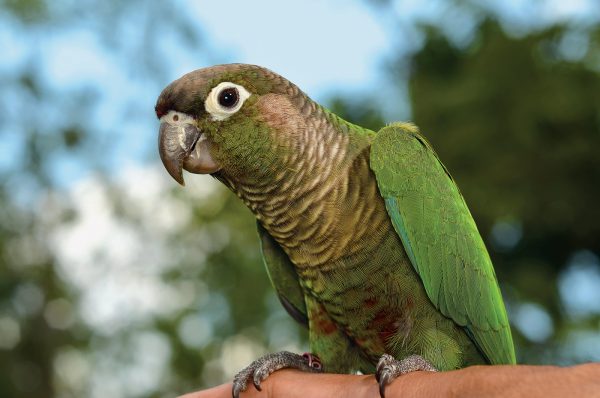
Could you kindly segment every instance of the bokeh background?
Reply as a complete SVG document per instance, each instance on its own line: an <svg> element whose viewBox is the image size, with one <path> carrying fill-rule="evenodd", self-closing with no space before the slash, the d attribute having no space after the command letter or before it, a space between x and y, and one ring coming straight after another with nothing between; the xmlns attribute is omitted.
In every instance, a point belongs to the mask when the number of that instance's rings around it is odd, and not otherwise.
<svg viewBox="0 0 600 398"><path fill-rule="evenodd" d="M180 188L163 170L156 151L157 127L152 105L163 87L186 71L218 63L243 62L264 65L293 80L312 97L351 121L376 129L393 120L412 120L420 126L460 185L493 258L506 301L521 363L570 364L600 359L600 5L596 0L373 1L185 1L0 0L0 397L166 397L229 380L237 370L262 353L284 349L306 351L306 334L284 313L271 289L260 259L253 217L232 195L207 176L187 176L187 188Z"/></svg>

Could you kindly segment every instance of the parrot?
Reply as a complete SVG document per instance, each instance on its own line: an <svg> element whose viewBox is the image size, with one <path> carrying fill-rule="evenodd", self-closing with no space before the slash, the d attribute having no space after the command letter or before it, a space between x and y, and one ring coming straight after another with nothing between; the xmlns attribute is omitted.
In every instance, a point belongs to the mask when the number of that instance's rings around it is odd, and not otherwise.
<svg viewBox="0 0 600 398"><path fill-rule="evenodd" d="M264 355L240 371L234 378L232 395L237 398L252 382L257 389L270 374L285 367L314 372L375 374L381 396L385 397L385 387L396 378L413 371L446 371L478 364L516 364L515 352L507 314L492 262L474 220L455 181L419 128L409 122L393 122L376 132L348 122L317 103L290 81L265 67L245 64L224 64L191 71L166 86L156 101L155 112L159 120L158 151L166 171L179 183L184 186L183 171L211 175L239 197L256 218L260 246L267 274L284 309L297 321L308 328L310 353L298 354L286 351Z"/></svg>

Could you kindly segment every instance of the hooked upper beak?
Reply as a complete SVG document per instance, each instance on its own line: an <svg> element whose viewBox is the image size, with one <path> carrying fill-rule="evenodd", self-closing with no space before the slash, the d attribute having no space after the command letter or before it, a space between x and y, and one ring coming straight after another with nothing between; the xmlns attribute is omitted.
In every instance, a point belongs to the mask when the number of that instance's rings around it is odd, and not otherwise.
<svg viewBox="0 0 600 398"><path fill-rule="evenodd" d="M194 124L176 125L164 121L160 123L159 134L159 153L163 164L170 175L180 184L185 186L182 170L184 168L189 172L201 174L209 174L217 171L221 168L213 159L210 153L210 145L207 139Z"/></svg>

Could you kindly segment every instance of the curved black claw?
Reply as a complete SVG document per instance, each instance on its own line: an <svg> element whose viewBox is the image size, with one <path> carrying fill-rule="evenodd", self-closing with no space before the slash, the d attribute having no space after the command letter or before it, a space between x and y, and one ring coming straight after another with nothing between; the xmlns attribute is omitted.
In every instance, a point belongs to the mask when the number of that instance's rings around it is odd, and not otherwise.
<svg viewBox="0 0 600 398"><path fill-rule="evenodd" d="M422 357L418 355L412 355L399 361L390 355L384 353L377 364L375 376L379 386L379 390L381 398L385 398L385 389L388 384L401 375L415 371L436 371L438 370Z"/></svg>
<svg viewBox="0 0 600 398"><path fill-rule="evenodd" d="M307 353L300 355L285 351L276 353L268 354L256 360L242 370L233 379L232 398L239 398L239 394L247 389L248 383L251 379L253 384L258 391L262 391L261 384L271 373L283 368L293 368L308 372L320 372L322 368L319 358L315 355Z"/></svg>

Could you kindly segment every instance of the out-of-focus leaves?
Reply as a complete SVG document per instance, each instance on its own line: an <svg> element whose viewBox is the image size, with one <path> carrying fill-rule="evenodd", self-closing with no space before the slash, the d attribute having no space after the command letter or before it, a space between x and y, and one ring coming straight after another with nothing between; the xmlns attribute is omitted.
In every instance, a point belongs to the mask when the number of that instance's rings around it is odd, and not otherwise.
<svg viewBox="0 0 600 398"><path fill-rule="evenodd" d="M377 108L378 104L376 101L371 101L363 99L360 101L350 101L340 97L335 97L330 102L329 106L331 111L343 118L351 122L372 130L376 131L384 125L385 125L385 120L379 109Z"/></svg>
<svg viewBox="0 0 600 398"><path fill-rule="evenodd" d="M439 37L427 42L424 48L415 58L411 89L415 121L432 141L460 184L485 235L496 221L509 218L518 220L523 226L523 245L555 271L563 267L568 256L576 250L585 247L598 252L600 227L595 221L600 218L600 210L595 204L600 193L592 181L600 181L600 163L594 149L600 144L600 77L581 63L550 59L542 55L545 44L565 34L565 29L557 28L520 39L509 38L494 22L488 21L482 25L478 36L470 48L458 50Z"/></svg>
<svg viewBox="0 0 600 398"><path fill-rule="evenodd" d="M600 75L583 61L588 54L577 60L564 60L556 44L570 31L565 27L556 27L519 38L511 38L492 20L487 20L480 27L474 40L467 48L457 49L433 28L429 28L428 38L422 50L414 56L410 86L414 120L431 141L459 184L483 234L488 240L496 225L508 221L519 228L519 237L508 249L489 244L499 277L504 284L513 286L518 298L540 302L552 316L560 335L568 325L561 308L561 301L556 288L557 274L566 268L573 253L584 248L600 254L600 209L597 204L600 193L600 161L596 149L600 144ZM534 352L529 357L527 349L532 343L519 338L523 350L520 357L525 361L549 360ZM596 28L590 35L595 37L600 30Z"/></svg>
<svg viewBox="0 0 600 398"><path fill-rule="evenodd" d="M23 21L27 23L37 23L44 20L48 16L47 2L43 0L2 0L0 3L0 9L4 8L9 12L19 17Z"/></svg>

